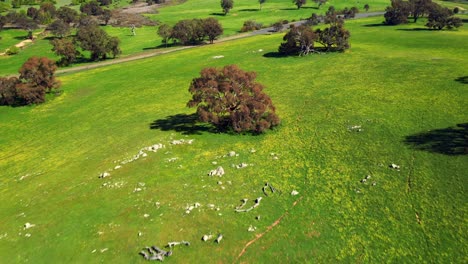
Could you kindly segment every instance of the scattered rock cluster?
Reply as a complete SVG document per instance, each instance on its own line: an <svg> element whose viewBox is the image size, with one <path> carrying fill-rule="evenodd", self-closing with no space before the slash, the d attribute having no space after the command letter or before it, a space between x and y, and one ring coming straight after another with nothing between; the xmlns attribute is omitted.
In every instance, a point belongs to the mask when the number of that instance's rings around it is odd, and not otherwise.
<svg viewBox="0 0 468 264"><path fill-rule="evenodd" d="M154 246L150 247L145 247L146 251L144 250L142 250L139 254L143 256L145 260L154 261L152 260L159 261L164 261L164 258L172 255L172 251L167 251L163 250L158 247Z"/></svg>
<svg viewBox="0 0 468 264"><path fill-rule="evenodd" d="M248 199L245 198L241 200L243 202L240 206L236 207L235 211L238 212L248 212L259 206L262 199L262 197L258 197L255 201L254 205L247 209L242 209L246 204L248 200Z"/></svg>
<svg viewBox="0 0 468 264"><path fill-rule="evenodd" d="M140 149L138 153L130 158L124 160L119 162L119 164L115 166L113 170L121 169L123 164L124 165L132 162L137 160L142 157L146 157L149 155L145 152L156 152L160 149L164 148L165 147L163 144L159 143ZM99 178L105 178L111 176L110 172L113 169L109 169L99 175Z"/></svg>
<svg viewBox="0 0 468 264"><path fill-rule="evenodd" d="M362 125L352 125L354 126L349 126L348 129L348 131L353 132L362 132L363 130L361 126Z"/></svg>
<svg viewBox="0 0 468 264"><path fill-rule="evenodd" d="M188 206L187 206L185 210L186 210L185 212L186 214L190 214L193 209L201 207L201 204L197 202L192 205Z"/></svg>
<svg viewBox="0 0 468 264"><path fill-rule="evenodd" d="M212 170L208 173L208 176L217 176L222 177L225 173L225 172L222 166L218 166L216 169Z"/></svg>

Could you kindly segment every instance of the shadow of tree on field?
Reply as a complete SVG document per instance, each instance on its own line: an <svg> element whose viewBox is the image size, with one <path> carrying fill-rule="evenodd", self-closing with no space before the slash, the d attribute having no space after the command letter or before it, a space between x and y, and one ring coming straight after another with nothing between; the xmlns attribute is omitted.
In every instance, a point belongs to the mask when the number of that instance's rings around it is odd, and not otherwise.
<svg viewBox="0 0 468 264"><path fill-rule="evenodd" d="M185 135L199 135L203 132L213 133L217 133L219 132L216 128L209 124L203 123L199 123L197 114L179 114L168 116L166 118L153 121L150 125L150 129L158 129L164 131L169 131L174 130L172 131L180 132Z"/></svg>
<svg viewBox="0 0 468 264"><path fill-rule="evenodd" d="M299 10L297 7L293 8L293 7L289 8L285 8L279 9L283 11L288 11ZM320 9L318 7L302 6L300 9L318 9L316 10Z"/></svg>
<svg viewBox="0 0 468 264"><path fill-rule="evenodd" d="M280 53L281 52L268 52L262 55L262 56L266 58L283 58L288 56L288 55Z"/></svg>
<svg viewBox="0 0 468 264"><path fill-rule="evenodd" d="M450 127L441 129L437 129L408 136L405 137L404 143L410 145L413 149L420 150L454 156L457 155L468 155L468 123L457 124L457 127Z"/></svg>
<svg viewBox="0 0 468 264"><path fill-rule="evenodd" d="M380 26L390 27L391 25L386 24L382 22L383 23L373 24L368 24L362 26L364 27L382 27Z"/></svg>
<svg viewBox="0 0 468 264"><path fill-rule="evenodd" d="M403 31L411 31L409 32L414 31L439 31L437 30L436 30L428 28L401 28L396 30Z"/></svg>
<svg viewBox="0 0 468 264"><path fill-rule="evenodd" d="M227 16L223 13L210 13L210 15L217 16Z"/></svg>
<svg viewBox="0 0 468 264"><path fill-rule="evenodd" d="M468 76L463 76L462 77L458 77L458 78L454 80L463 84L468 84Z"/></svg>
<svg viewBox="0 0 468 264"><path fill-rule="evenodd" d="M256 12L261 10L259 9L241 9L238 11L243 12Z"/></svg>

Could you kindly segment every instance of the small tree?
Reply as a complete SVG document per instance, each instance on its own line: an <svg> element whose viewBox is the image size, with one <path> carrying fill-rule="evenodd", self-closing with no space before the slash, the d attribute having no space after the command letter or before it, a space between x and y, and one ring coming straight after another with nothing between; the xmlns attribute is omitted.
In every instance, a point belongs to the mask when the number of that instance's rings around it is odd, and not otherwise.
<svg viewBox="0 0 468 264"><path fill-rule="evenodd" d="M350 34L348 30L347 30L341 25L336 26L332 26L328 28L322 29L324 30L319 29L315 32L319 35L317 42L318 42L325 46L326 50L329 51L333 48L338 51L343 51L346 49L350 48L349 41Z"/></svg>
<svg viewBox="0 0 468 264"><path fill-rule="evenodd" d="M369 4L366 4L365 3L364 8L366 11L367 13L370 8Z"/></svg>
<svg viewBox="0 0 468 264"><path fill-rule="evenodd" d="M449 28L447 29L457 28L463 25L463 23L460 18L456 17L453 16L453 12L449 9L436 4L434 4L430 11L428 18L428 23L427 21L426 26L432 29L442 30L445 27Z"/></svg>
<svg viewBox="0 0 468 264"><path fill-rule="evenodd" d="M248 21L244 21L243 26L240 31L242 32L246 32L250 31L257 30L261 29L262 25L261 23L257 23L256 21L252 20L246 20Z"/></svg>
<svg viewBox="0 0 468 264"><path fill-rule="evenodd" d="M26 15L30 18L34 20L36 20L38 18L39 10L34 7L29 7L27 10Z"/></svg>
<svg viewBox="0 0 468 264"><path fill-rule="evenodd" d="M262 8L263 4L267 1L265 0L258 0L260 5L260 10L262 10Z"/></svg>
<svg viewBox="0 0 468 264"><path fill-rule="evenodd" d="M103 9L101 16L100 14L100 19L105 22L104 23L106 26L112 17L112 13L111 10L107 9Z"/></svg>
<svg viewBox="0 0 468 264"><path fill-rule="evenodd" d="M159 26L157 34L162 38L162 43L166 45L166 47L168 42L171 37L172 33L172 27L166 24L163 24Z"/></svg>
<svg viewBox="0 0 468 264"><path fill-rule="evenodd" d="M90 2L86 2L82 4L81 3L80 10L81 12L88 15L98 16L102 14L103 10L99 3L96 1L92 1Z"/></svg>
<svg viewBox="0 0 468 264"><path fill-rule="evenodd" d="M384 15L385 19L385 24L389 25L393 25L404 24L408 22L407 19L410 13L411 8L408 2L405 2L401 0L392 0L391 2L391 6L387 7Z"/></svg>
<svg viewBox="0 0 468 264"><path fill-rule="evenodd" d="M181 20L176 23L172 29L172 33L171 38L179 40L182 44L186 45L194 42L195 38L194 36L195 34L192 20L186 19L185 20Z"/></svg>
<svg viewBox="0 0 468 264"><path fill-rule="evenodd" d="M87 50L91 52L91 60L106 59L109 53L113 55L114 57L121 53L119 47L119 42L118 38L114 37L110 37L106 32L94 23L90 23L79 27L75 39L83 50Z"/></svg>
<svg viewBox="0 0 468 264"><path fill-rule="evenodd" d="M307 55L312 52L314 47L314 43L317 39L317 35L310 27L303 25L297 27L293 25L290 30L283 38L284 42L280 44L279 51L281 54L290 55Z"/></svg>
<svg viewBox="0 0 468 264"><path fill-rule="evenodd" d="M233 4L234 4L233 0L221 0L221 6L225 16L226 15L227 15L232 8L233 8Z"/></svg>
<svg viewBox="0 0 468 264"><path fill-rule="evenodd" d="M306 0L293 0L292 2L296 5L299 10L303 5L307 4L306 3Z"/></svg>
<svg viewBox="0 0 468 264"><path fill-rule="evenodd" d="M207 18L203 20L203 27L204 35L206 35L211 44L218 36L219 36L223 34L223 29L220 23L214 18Z"/></svg>
<svg viewBox="0 0 468 264"><path fill-rule="evenodd" d="M255 82L256 72L245 72L235 65L229 65L221 69L211 68L206 68L201 71L201 76L192 80L189 91L192 95L192 99L186 104L190 107L197 107L197 113L200 121L210 123L221 129L231 129L236 132L247 132L262 133L267 129L278 125L280 121L276 113L270 97L263 92L264 87L262 84Z"/></svg>
<svg viewBox="0 0 468 264"><path fill-rule="evenodd" d="M55 79L54 74L57 67L55 62L45 57L40 58L35 56L28 59L22 66L19 70L20 75L19 78L22 82L26 83L32 87L41 87L47 92L51 92L52 89L58 89L60 85L58 81Z"/></svg>
<svg viewBox="0 0 468 264"><path fill-rule="evenodd" d="M69 24L60 19L58 19L56 20L48 26L48 29L56 36L60 38L67 36L70 32L71 29L70 28Z"/></svg>
<svg viewBox="0 0 468 264"><path fill-rule="evenodd" d="M432 0L409 0L410 13L411 13L413 17L414 23L416 23L418 18L422 16L430 11L434 3L433 4Z"/></svg>
<svg viewBox="0 0 468 264"><path fill-rule="evenodd" d="M60 39L55 39L51 40L51 44L53 45L52 51L57 55L61 57L61 58L58 62L59 66L60 65L66 66L76 61L76 59L79 54L79 52L77 51L72 39L67 38L64 38Z"/></svg>
<svg viewBox="0 0 468 264"><path fill-rule="evenodd" d="M323 17L316 14L317 13L312 13L311 17L308 18L306 22L307 25L310 26L318 25L323 19Z"/></svg>
<svg viewBox="0 0 468 264"><path fill-rule="evenodd" d="M314 0L315 3L318 4L318 8L320 9L322 5L326 4L328 0Z"/></svg>
<svg viewBox="0 0 468 264"><path fill-rule="evenodd" d="M56 15L59 19L63 20L64 22L69 24L74 23L78 20L79 15L77 11L68 7L62 6L57 10Z"/></svg>

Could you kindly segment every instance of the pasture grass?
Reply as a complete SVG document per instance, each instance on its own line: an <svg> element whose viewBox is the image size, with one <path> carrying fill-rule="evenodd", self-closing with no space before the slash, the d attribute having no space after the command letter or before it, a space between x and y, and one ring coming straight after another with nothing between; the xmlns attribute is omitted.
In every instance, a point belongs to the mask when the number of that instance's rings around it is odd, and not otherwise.
<svg viewBox="0 0 468 264"><path fill-rule="evenodd" d="M437 129L449 128L467 122L466 106L468 99L465 78L467 27L452 31L407 30L423 25L388 27L378 26L381 17L350 21L346 25L352 33L351 49L344 53L316 54L305 57L277 57L276 52L283 34L273 34L211 45L103 68L61 76L64 93L42 105L18 108L0 107L0 223L0 262L104 262L135 263L144 261L137 253L146 245L162 246L169 241L189 240L192 246L175 247L171 262L315 262L467 262L466 212L467 156L439 153L437 149L418 150L404 142L407 137L423 132L431 134ZM189 99L188 86L204 67L213 66L219 67L234 63L246 70L255 70L275 105L283 124L261 136L210 133L169 116L194 113L184 106ZM133 156L141 147L161 142L167 147L111 172L110 178L98 179L99 174L114 167L117 161ZM258 197L264 197L259 207L248 213L235 213L233 209L246 197L251 202ZM249 247L243 257L237 258L245 244L282 217L281 222ZM222 244L202 243L199 238L208 233L224 233ZM462 145L453 134L433 135L432 140ZM206 172L220 165L226 169L226 175L221 178L208 177ZM282 192L265 197L260 190L267 181ZM191 145L170 145L171 139L194 139ZM203 206L186 215L185 206L200 202ZM152 123L172 123L167 129L150 129ZM243 162L253 165L243 169L235 169L230 165ZM363 132L349 132L348 127L361 124ZM392 162L401 165L400 171L387 168ZM238 153L238 157L222 157L232 150ZM27 230L22 229L27 221L37 226ZM368 184L359 183L367 175L373 175ZM206 207L210 203L221 209L217 212ZM246 231L250 225L258 227L254 233ZM109 184L121 184L121 188L108 188ZM300 191L298 196L290 196L292 190ZM216 55L224 55L222 59L212 59Z"/></svg>
<svg viewBox="0 0 468 264"><path fill-rule="evenodd" d="M364 13L363 7L367 2L370 6L369 12L382 11L390 4L387 0L371 0L361 3L349 0L337 1L332 0L318 10L315 3L311 2L307 4L301 9L297 9L293 3L280 0L274 0L266 2L261 11L257 1L239 0L235 1L235 6L227 16L222 15L219 2L204 0L197 1L188 1L181 3L165 5L158 9L158 13L146 15L159 22L173 25L181 19L215 17L223 25L224 33L222 37L226 37L238 34L245 20L254 20L266 26L281 20L295 21L308 18L313 13L323 14L332 5L339 10L348 7L357 6ZM157 34L157 26L153 27L144 26L136 29L137 35L132 36L130 28L105 26L104 29L112 36L117 36L121 42L120 46L122 51L121 57L127 56L160 48L164 48L160 38ZM0 75L8 75L15 74L24 62L33 55L41 55L55 60L59 58L51 51L52 46L49 42L51 36L37 38L33 44L26 47L18 54L14 56L0 56ZM21 32L24 32L24 38L27 35L25 31L8 29L1 31L0 52L21 41ZM443 1L438 3L449 7L460 6L468 9L468 4ZM113 7L121 7L127 5L126 1L121 0L113 2ZM66 1L59 1L57 6L65 5ZM73 65L91 63L85 60ZM80 8L76 6L72 8Z"/></svg>

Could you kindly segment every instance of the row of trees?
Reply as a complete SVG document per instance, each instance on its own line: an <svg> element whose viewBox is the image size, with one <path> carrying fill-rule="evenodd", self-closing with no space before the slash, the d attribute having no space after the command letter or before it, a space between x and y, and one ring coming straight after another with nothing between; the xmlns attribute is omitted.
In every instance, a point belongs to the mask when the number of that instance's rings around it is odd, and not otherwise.
<svg viewBox="0 0 468 264"><path fill-rule="evenodd" d="M418 18L428 15L428 19L426 26L432 29L436 29L440 30L446 27L450 29L456 27L460 27L462 24L461 18L455 17L453 11L429 0L411 0L407 1L399 0L391 0L391 6L387 7L384 15L385 19L385 24L390 25L395 25L408 23L408 17L411 17L416 24Z"/></svg>
<svg viewBox="0 0 468 264"><path fill-rule="evenodd" d="M326 13L326 15L323 19L324 23L329 25L329 27L316 29L315 32L308 24L297 26L293 25L283 38L284 42L279 45L279 53L286 55L307 55L312 52L316 51L314 47L315 42L322 44L325 48L326 51L336 50L337 51L343 51L350 48L349 40L350 36L350 32L344 28L344 18L339 15L341 12L336 11L332 5Z"/></svg>
<svg viewBox="0 0 468 264"><path fill-rule="evenodd" d="M162 24L158 29L158 34L162 39L163 44L167 45L169 40L171 40L174 42L179 42L185 45L201 43L206 39L211 43L219 36L223 34L223 29L220 23L214 18L208 18L204 19L187 19L179 21L172 27L166 24Z"/></svg>
<svg viewBox="0 0 468 264"><path fill-rule="evenodd" d="M9 23L29 31L28 37L32 39L32 30L38 28L38 24L45 22L40 18L46 17L55 19L47 27L57 38L50 41L53 46L53 50L60 58L59 65L67 65L74 62L78 57L82 55L79 51L89 51L91 60L105 59L110 56L114 57L122 53L119 46L120 42L118 38L109 36L104 30L100 28L97 17L80 13L75 10L68 7L61 7L57 9L49 3L43 3L38 10L33 7L28 8L27 13L17 12L11 12L4 16L0 16L0 31L5 24ZM90 4L94 5L99 2L94 1L82 4L82 9ZM76 35L72 37L68 37L74 26L76 29Z"/></svg>
<svg viewBox="0 0 468 264"><path fill-rule="evenodd" d="M0 105L6 105L15 106L44 103L46 93L57 92L61 84L55 79L54 75L56 68L55 62L47 58L31 57L25 62L19 70L19 77L0 77Z"/></svg>

